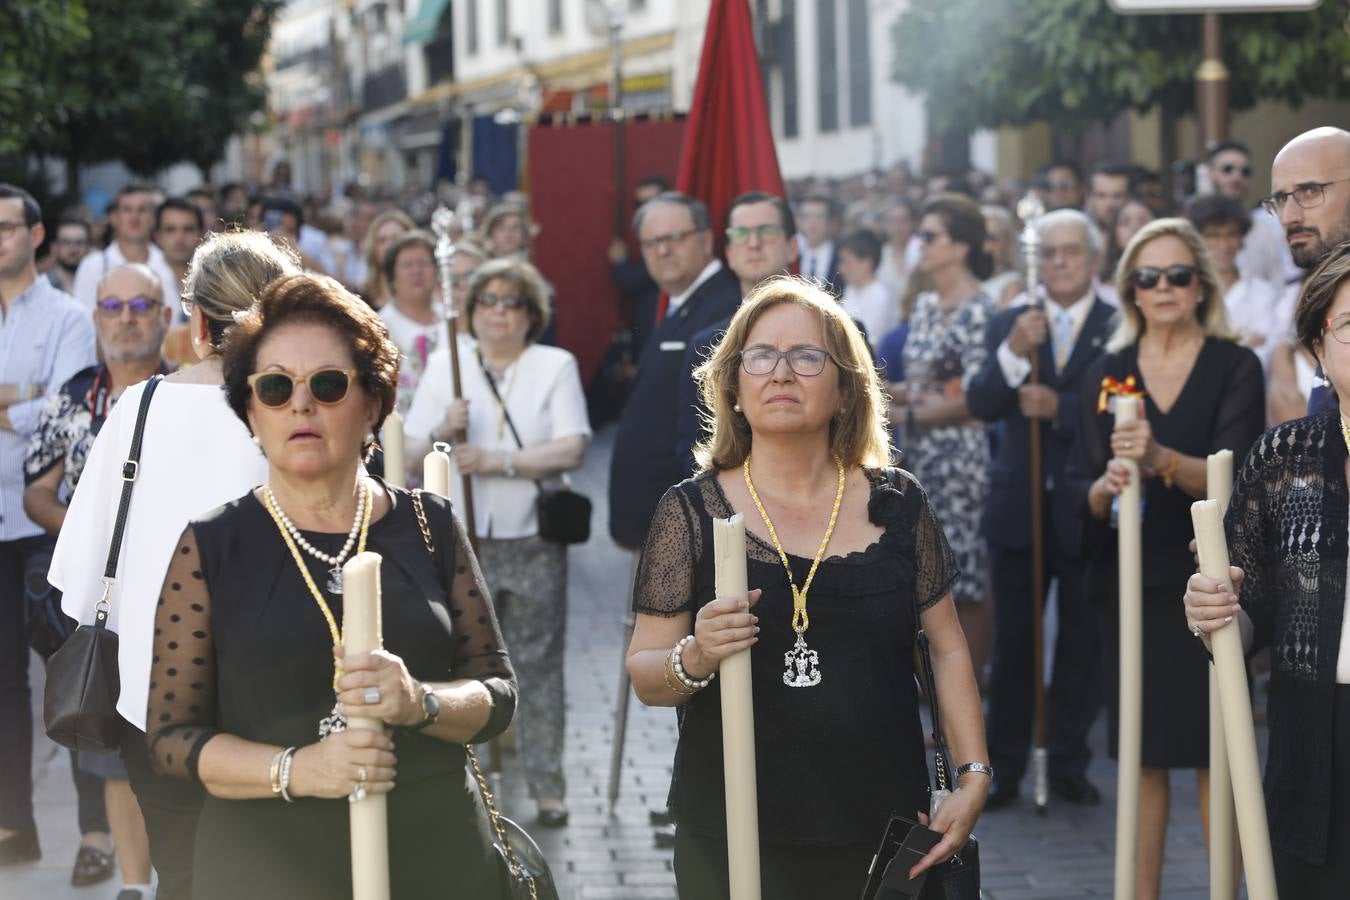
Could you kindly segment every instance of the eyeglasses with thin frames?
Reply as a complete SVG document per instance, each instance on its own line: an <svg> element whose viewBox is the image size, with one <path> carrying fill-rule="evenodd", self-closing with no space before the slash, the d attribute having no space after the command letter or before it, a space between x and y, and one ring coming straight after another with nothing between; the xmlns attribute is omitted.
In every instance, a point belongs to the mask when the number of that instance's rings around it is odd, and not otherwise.
<svg viewBox="0 0 1350 900"><path fill-rule="evenodd" d="M1350 313L1345 313L1335 317L1324 319L1323 334L1330 333L1335 340L1342 344L1350 344Z"/></svg>
<svg viewBox="0 0 1350 900"><path fill-rule="evenodd" d="M23 222L0 221L0 240L7 240L21 228L25 229L29 227Z"/></svg>
<svg viewBox="0 0 1350 900"><path fill-rule="evenodd" d="M1350 178L1321 182L1314 182L1297 185L1292 192L1276 191L1261 201L1262 207L1272 216L1278 218L1288 200L1292 198L1301 209L1316 208L1324 203L1326 188L1337 183L1350 182Z"/></svg>
<svg viewBox="0 0 1350 900"><path fill-rule="evenodd" d="M641 240L639 245L645 250L655 250L665 247L673 246L702 231L703 229L693 228Z"/></svg>
<svg viewBox="0 0 1350 900"><path fill-rule="evenodd" d="M757 376L769 375L776 370L780 359L786 359L790 370L800 377L813 377L819 375L824 369L826 362L832 358L828 351L810 346L800 346L781 351L767 345L754 345L741 351L742 367L747 374Z"/></svg>

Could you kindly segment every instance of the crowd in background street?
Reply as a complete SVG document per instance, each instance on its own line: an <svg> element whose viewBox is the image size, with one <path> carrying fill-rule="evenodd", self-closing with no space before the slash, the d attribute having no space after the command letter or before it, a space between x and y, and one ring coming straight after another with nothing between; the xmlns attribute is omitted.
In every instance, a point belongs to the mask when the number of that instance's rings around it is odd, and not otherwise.
<svg viewBox="0 0 1350 900"><path fill-rule="evenodd" d="M1304 278L1350 235L1350 152L1345 133L1325 128L1288 145L1270 175L1241 143L1222 142L1172 180L1126 160L1047 163L1027 182L972 172L914 174L906 165L845 179L809 179L788 185L788 197L746 193L716 222L702 203L653 176L638 186L631 258L625 234L606 249L625 325L594 385L583 385L575 357L554 343L552 286L528 260L536 231L524 193L492 197L484 180L394 199L354 188L332 198L301 195L281 162L265 185L204 186L175 198L139 182L125 185L106 211L41 211L23 191L0 187L0 591L4 592L0 680L0 866L41 855L32 815L28 670L34 611L68 631L47 568L92 445L123 391L153 375L210 359L231 320L231 303L213 310L205 260L234 229L268 233L287 256L275 266L329 276L375 310L400 358L391 404L406 421L410 485L419 483L422 453L453 441L456 470L473 484L476 551L521 693L515 731L541 824L561 828L569 820L562 774L567 547L540 538L536 493L580 464L594 427L618 419L608 502L612 538L635 554L629 579L616 578L616 595L638 579L641 550L666 492L695 473L716 421L697 373L748 296L773 275L796 274L828 290L864 337L886 398L881 412L901 464L923 488L950 557L950 589L986 704L990 812L1018 801L1032 736L1031 577L1026 445L1032 428L1045 435L1045 551L1060 622L1048 699L1052 794L1067 803L1099 804L1100 791L1087 780L1087 732L1104 707L1114 728L1114 531L1122 458L1136 459L1146 478L1146 545L1144 818L1140 878L1156 892L1166 831L1169 769L1194 768L1207 790L1205 653L1188 635L1180 599L1191 572L1189 499L1204 496L1204 455L1225 447L1241 458L1266 429L1304 416L1326 386L1297 308ZM83 841L71 875L77 885L109 879L120 865L127 900L153 896L146 821L117 759L82 753L73 757ZM443 202L456 211L450 297L443 297L430 214ZM1146 416L1134 426L1112 428L1106 401L1147 385ZM452 401L446 307L453 303L462 399ZM1029 285L1021 240L1028 223L1038 235L1037 284ZM1025 224L1025 195L1034 195L1045 214ZM1290 857L1321 864L1302 844L1283 844ZM242 311L269 276L232 305ZM714 231L725 236L725 259L714 253Z"/></svg>

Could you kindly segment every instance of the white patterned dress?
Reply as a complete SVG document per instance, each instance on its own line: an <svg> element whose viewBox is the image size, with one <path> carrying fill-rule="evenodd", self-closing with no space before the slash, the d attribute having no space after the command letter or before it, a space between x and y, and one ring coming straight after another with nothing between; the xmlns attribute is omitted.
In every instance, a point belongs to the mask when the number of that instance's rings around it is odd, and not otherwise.
<svg viewBox="0 0 1350 900"><path fill-rule="evenodd" d="M989 481L990 449L985 426L972 418L971 422L907 429L900 463L924 485L959 565L960 576L952 589L957 602L983 601L988 591L986 544L979 529ZM985 334L988 322L995 311L995 302L981 292L952 310L942 310L935 292L919 294L909 320L909 332L903 356L908 389L963 394L986 359Z"/></svg>

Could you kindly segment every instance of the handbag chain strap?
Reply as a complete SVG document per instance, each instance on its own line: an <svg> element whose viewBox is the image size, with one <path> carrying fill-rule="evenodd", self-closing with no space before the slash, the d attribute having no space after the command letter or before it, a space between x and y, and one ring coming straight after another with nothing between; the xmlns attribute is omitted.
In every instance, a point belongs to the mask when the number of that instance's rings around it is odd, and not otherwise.
<svg viewBox="0 0 1350 900"><path fill-rule="evenodd" d="M156 374L148 380L142 394L127 457L122 466L122 488L107 559L102 579L104 586L102 595L96 606L96 627L105 627L110 609L108 599L116 577L121 550L133 489L139 474L139 463L145 425L152 396L163 378L163 374Z"/></svg>
<svg viewBox="0 0 1350 900"><path fill-rule="evenodd" d="M464 748L475 778L495 836L507 859L507 864L513 877L527 886L532 900L537 900L537 891L534 878L523 866L510 843L493 795L471 745L465 743ZM411 494L412 502L424 543L429 553L436 559L435 548L420 491L415 489Z"/></svg>
<svg viewBox="0 0 1350 900"><path fill-rule="evenodd" d="M506 424L518 448L523 451L524 446L504 401L500 394L493 377L489 371L480 351L476 353L480 368L490 390L500 409ZM541 494L546 492L540 481L535 478L534 483ZM570 490L570 480L565 473L560 478Z"/></svg>

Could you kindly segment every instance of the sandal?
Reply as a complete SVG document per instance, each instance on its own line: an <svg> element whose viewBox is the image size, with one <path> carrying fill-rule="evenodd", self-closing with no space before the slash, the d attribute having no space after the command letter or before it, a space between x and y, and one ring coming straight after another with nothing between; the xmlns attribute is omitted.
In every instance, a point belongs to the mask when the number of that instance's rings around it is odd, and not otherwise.
<svg viewBox="0 0 1350 900"><path fill-rule="evenodd" d="M81 846L78 851L71 874L71 885L76 886L88 886L108 880L113 876L116 868L114 854L106 853L93 846Z"/></svg>

